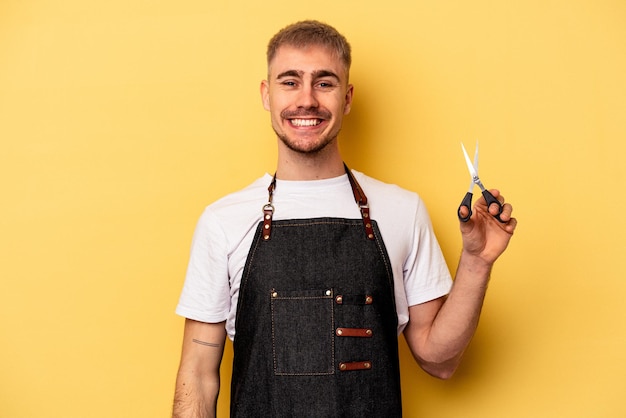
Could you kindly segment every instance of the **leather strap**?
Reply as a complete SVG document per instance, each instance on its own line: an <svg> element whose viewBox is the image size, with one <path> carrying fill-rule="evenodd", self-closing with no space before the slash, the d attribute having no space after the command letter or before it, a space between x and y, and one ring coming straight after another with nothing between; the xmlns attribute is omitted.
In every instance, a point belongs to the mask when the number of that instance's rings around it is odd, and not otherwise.
<svg viewBox="0 0 626 418"><path fill-rule="evenodd" d="M373 228L371 221L367 197L354 176L345 163L344 164L344 168L350 182L355 201L359 207L361 214L367 238L371 241L375 239ZM276 187L276 174L274 174L273 178L268 188L268 202L263 207L263 239L267 241L271 238L272 220L274 209L272 202L273 200L273 193Z"/></svg>
<svg viewBox="0 0 626 418"><path fill-rule="evenodd" d="M336 329L335 334L339 337L353 337L370 338L373 334L372 329L368 328L350 328L340 327Z"/></svg>
<svg viewBox="0 0 626 418"><path fill-rule="evenodd" d="M268 188L268 202L263 207L263 239L266 241L270 239L271 235L272 219L274 210L273 201L273 193L275 189L276 185L276 174L274 174L273 178Z"/></svg>
<svg viewBox="0 0 626 418"><path fill-rule="evenodd" d="M369 370L372 368L372 363L369 361L362 361L360 362L345 362L339 363L339 370L342 371Z"/></svg>
<svg viewBox="0 0 626 418"><path fill-rule="evenodd" d="M354 197L356 202L360 209L367 238L370 240L374 240L375 236L374 235L373 227L371 222L368 203L367 198L356 179L350 170L344 162L344 167L349 179L350 183L352 187Z"/></svg>
<svg viewBox="0 0 626 418"><path fill-rule="evenodd" d="M269 240L269 239L271 235L271 230L272 218L274 209L272 205L268 203L264 206L263 210L264 216L263 215L264 222L263 231L263 236L264 240Z"/></svg>

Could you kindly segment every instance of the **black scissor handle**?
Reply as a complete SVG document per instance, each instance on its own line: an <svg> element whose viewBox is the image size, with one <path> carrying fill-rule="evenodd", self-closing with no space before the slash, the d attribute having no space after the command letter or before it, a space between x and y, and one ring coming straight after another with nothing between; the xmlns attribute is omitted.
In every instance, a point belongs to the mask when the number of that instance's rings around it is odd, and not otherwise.
<svg viewBox="0 0 626 418"><path fill-rule="evenodd" d="M506 222L500 218L500 214L501 214L503 210L503 205L487 190L483 190L482 194L487 204L487 208L489 209L490 208L492 204L497 204L499 209L498 208L498 213L494 216L499 222L504 223Z"/></svg>
<svg viewBox="0 0 626 418"><path fill-rule="evenodd" d="M467 192L460 205L457 212L457 215L460 221L465 222L469 221L470 218L472 214L471 206L472 204L472 200L473 194L469 192ZM468 215L464 217L461 216L461 208L465 206L468 210Z"/></svg>

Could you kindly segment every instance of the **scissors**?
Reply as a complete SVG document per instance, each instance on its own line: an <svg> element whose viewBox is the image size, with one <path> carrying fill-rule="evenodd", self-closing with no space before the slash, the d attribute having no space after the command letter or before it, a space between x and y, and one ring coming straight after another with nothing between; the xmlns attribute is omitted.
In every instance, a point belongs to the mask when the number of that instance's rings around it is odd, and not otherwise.
<svg viewBox="0 0 626 418"><path fill-rule="evenodd" d="M472 192L475 185L478 185L487 204L488 208L493 204L497 204L499 209L498 212L494 217L501 222L505 222L500 218L503 208L501 203L487 190L486 190L478 176L478 142L476 145L473 164L463 144L461 144L464 155L471 177L471 181L468 192L467 192L460 205L457 213L459 220L466 223L470 218L472 214L472 209L471 209L473 193ZM462 206L468 208L468 215L462 218L461 211Z"/></svg>

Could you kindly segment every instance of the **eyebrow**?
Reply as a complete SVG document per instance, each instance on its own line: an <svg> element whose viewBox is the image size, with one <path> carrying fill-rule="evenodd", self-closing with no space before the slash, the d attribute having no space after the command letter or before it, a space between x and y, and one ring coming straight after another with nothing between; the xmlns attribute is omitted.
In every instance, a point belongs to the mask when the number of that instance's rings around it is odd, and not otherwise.
<svg viewBox="0 0 626 418"><path fill-rule="evenodd" d="M337 81L341 81L338 75L333 72L329 70L320 70L318 71L314 71L313 74L313 78L331 77L336 79Z"/></svg>
<svg viewBox="0 0 626 418"><path fill-rule="evenodd" d="M339 76L332 71L328 70L317 70L312 73L313 80L324 77L330 77L334 78L338 81L340 81ZM296 77L300 78L304 75L304 71L292 70L287 70L277 75L276 79L279 79L287 77Z"/></svg>
<svg viewBox="0 0 626 418"><path fill-rule="evenodd" d="M305 73L301 71L292 70L288 70L286 71L281 73L277 75L276 79L279 79L287 77L300 77Z"/></svg>

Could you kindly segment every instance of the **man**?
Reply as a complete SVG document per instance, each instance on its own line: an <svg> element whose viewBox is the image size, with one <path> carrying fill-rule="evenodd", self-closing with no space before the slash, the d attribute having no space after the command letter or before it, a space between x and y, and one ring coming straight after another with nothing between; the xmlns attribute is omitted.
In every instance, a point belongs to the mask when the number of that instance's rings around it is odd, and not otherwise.
<svg viewBox="0 0 626 418"><path fill-rule="evenodd" d="M498 222L494 208L488 208L482 198L476 204L470 220L460 225L464 246L453 286L424 205L416 194L373 179L344 165L337 144L343 117L350 112L354 87L349 84L350 48L345 38L330 26L314 21L303 21L282 29L270 42L267 53L268 78L261 83L262 106L269 111L279 147L275 176L265 175L246 188L209 205L199 220L194 238L188 271L177 312L186 318L181 362L177 379L174 407L174 417L214 417L219 387L219 370L226 334L234 340L234 359L231 392L231 417L323 417L402 416L397 341L402 331L417 362L426 372L444 379L452 376L476 328L493 263L505 249L517 223L511 216L512 207L505 203ZM493 193L503 204L504 198L494 189ZM469 213L462 208L461 218Z"/></svg>

